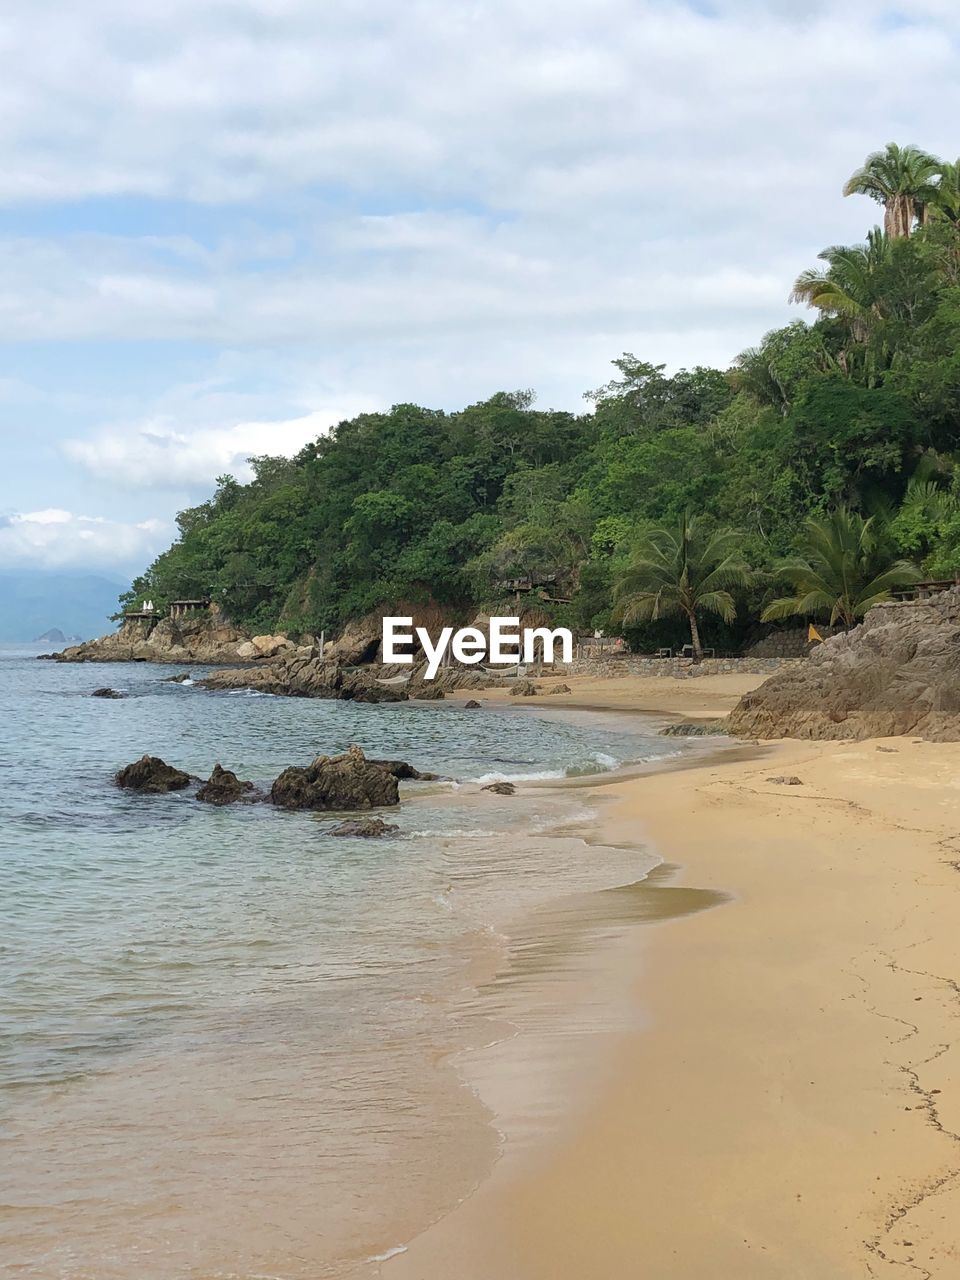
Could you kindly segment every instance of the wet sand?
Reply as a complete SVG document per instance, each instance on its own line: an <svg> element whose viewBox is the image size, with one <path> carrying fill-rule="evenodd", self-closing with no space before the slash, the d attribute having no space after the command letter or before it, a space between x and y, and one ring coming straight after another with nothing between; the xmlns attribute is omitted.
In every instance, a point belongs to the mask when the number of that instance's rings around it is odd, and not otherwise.
<svg viewBox="0 0 960 1280"><path fill-rule="evenodd" d="M467 1061L465 1073L497 1116L507 1141L493 1173L474 1194L383 1267L385 1280L609 1280L642 1275L673 1280L919 1276L952 1278L960 1271L960 746L897 739L883 742L777 744L758 759L707 758L697 768L620 780L590 793L605 798L597 838L613 843L647 842L672 863L641 887L590 896L590 911L644 917L650 928L614 930L603 954L611 982L621 983L636 1015L616 1031L561 1038L525 1053L523 1034ZM606 705L708 717L724 713L745 678L717 677L615 683ZM566 1057L573 1061L550 1122L524 1137L525 1107L564 1075L555 1065ZM553 705L604 706L603 683L579 681L571 694L542 700ZM793 774L803 781L794 787L769 780Z"/></svg>

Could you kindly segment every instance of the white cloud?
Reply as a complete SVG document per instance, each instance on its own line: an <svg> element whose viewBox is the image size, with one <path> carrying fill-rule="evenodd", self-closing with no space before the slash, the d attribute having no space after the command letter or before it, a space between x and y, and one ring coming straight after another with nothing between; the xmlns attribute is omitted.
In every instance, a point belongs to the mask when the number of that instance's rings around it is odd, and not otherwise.
<svg viewBox="0 0 960 1280"><path fill-rule="evenodd" d="M266 454L290 457L352 412L319 410L285 421L249 421L227 426L183 430L171 420L159 417L139 424L104 428L89 438L68 440L63 446L67 454L97 478L128 487L177 489L212 483L217 476L228 472L244 482L253 476L247 458Z"/></svg>
<svg viewBox="0 0 960 1280"><path fill-rule="evenodd" d="M0 200L10 231L0 235L0 340L60 347L69 358L21 369L14 360L0 380L0 417L17 436L38 421L64 444L45 456L66 473L48 495L5 474L17 504L112 512L120 529L139 507L124 494L153 488L159 513L256 453L291 453L339 417L405 400L452 408L502 388L535 387L540 403L578 409L583 391L608 379L608 361L624 350L671 365L727 362L769 328L801 313L786 304L791 281L825 244L859 238L879 214L867 200L841 198L842 183L867 152L894 138L955 155L960 82L955 72L960 10L948 0L730 0L559 0L319 4L312 0L87 0L80 6L40 0L8 7L0 27ZM150 348L156 366L137 375L124 368L124 344ZM29 520L33 534L71 527ZM24 447L19 467L38 466Z"/></svg>
<svg viewBox="0 0 960 1280"><path fill-rule="evenodd" d="M52 508L0 517L0 566L51 569L76 568L114 568L122 565L141 566L153 557L170 539L171 528L161 521L152 518L139 523L124 523L103 518L80 515L61 509Z"/></svg>

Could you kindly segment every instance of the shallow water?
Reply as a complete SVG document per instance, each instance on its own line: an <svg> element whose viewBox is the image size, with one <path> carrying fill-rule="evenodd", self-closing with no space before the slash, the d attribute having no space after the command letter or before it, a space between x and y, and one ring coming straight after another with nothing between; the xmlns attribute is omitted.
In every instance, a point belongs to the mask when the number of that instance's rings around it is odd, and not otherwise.
<svg viewBox="0 0 960 1280"><path fill-rule="evenodd" d="M147 666L62 666L7 652L0 658L0 1269L44 1280L227 1280L358 1275L468 1193L496 1156L497 1135L477 1094L464 1087L458 1052L504 1035L498 1008L477 991L496 970L510 921L560 896L635 880L653 861L633 851L596 849L549 829L584 817L586 792L527 789L510 799L477 792L476 779L560 777L683 752L684 745L645 735L641 722L536 715L529 708L468 711L451 704L360 705L211 692L163 682L172 670ZM453 783L403 785L398 841L332 839L329 818L252 806L217 810L187 795L137 798L113 788L115 768L149 751L204 777L216 760L257 781L350 743L445 774ZM88 697L104 683L131 695L117 702Z"/></svg>

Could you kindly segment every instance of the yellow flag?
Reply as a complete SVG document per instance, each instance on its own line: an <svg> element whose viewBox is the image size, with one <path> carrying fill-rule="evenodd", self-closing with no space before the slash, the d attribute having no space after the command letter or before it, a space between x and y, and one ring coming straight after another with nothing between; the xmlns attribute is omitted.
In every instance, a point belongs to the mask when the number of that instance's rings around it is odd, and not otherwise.
<svg viewBox="0 0 960 1280"><path fill-rule="evenodd" d="M813 624L808 624L808 643L822 642L823 638L819 633Z"/></svg>

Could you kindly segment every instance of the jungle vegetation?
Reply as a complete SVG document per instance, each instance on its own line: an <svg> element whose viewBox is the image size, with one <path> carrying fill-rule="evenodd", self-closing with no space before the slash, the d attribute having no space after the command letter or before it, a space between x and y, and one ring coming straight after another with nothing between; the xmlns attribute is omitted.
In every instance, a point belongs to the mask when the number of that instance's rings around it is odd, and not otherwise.
<svg viewBox="0 0 960 1280"><path fill-rule="evenodd" d="M455 413L406 404L347 420L291 458L255 457L249 484L223 475L211 499L178 515L179 537L136 582L123 604L149 595L159 606L174 598L210 594L238 622L255 629L328 634L353 616L401 602L431 602L467 616L477 606L502 612L530 606L576 628L625 633L638 646L685 643L700 621L707 643L731 649L794 613L851 623L869 602L910 578L960 574L960 162L892 144L866 159L843 190L876 201L882 219L861 244L831 246L794 283L789 297L807 311L742 353L729 370L696 367L671 373L628 352L613 361L615 377L586 396L589 406L581 414L538 408L530 391L503 391ZM679 576L685 539L697 562L701 603L692 613ZM846 554L856 566L856 581L834 592L837 566ZM658 573L662 588L656 602L648 597Z"/></svg>

